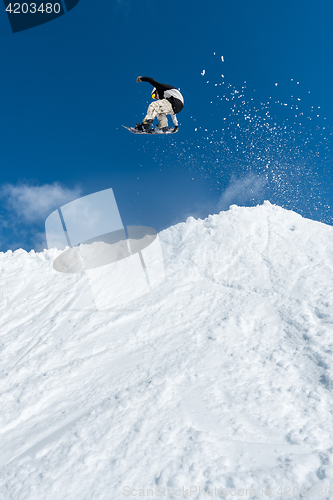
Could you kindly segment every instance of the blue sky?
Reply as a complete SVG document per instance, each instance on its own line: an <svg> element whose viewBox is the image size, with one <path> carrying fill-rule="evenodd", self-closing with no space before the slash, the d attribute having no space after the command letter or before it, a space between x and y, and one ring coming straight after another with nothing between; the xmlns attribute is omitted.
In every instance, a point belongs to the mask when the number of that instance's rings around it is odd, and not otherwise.
<svg viewBox="0 0 333 500"><path fill-rule="evenodd" d="M1 59L1 161L0 206L1 251L20 248L42 250L44 243L44 219L58 206L76 197L112 187L125 225L149 225L159 230L186 219L189 215L200 217L229 208L229 204L253 205L266 199L313 219L332 224L333 191L331 182L332 160L333 101L332 97L333 3L327 0L317 3L310 1L189 1L150 2L146 0L101 1L81 0L74 9L60 18L36 28L12 34L4 8L0 14ZM138 75L148 76L180 88L185 98L185 108L179 115L180 132L173 136L134 136L121 127L141 121L150 101L150 84L135 82Z"/></svg>

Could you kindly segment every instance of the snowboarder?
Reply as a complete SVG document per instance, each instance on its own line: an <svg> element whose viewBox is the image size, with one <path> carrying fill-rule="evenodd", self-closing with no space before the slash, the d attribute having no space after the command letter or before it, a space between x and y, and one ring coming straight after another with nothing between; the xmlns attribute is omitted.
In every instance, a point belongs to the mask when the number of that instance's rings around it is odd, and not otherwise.
<svg viewBox="0 0 333 500"><path fill-rule="evenodd" d="M136 124L135 129L148 132L156 116L159 122L157 128L162 130L164 132L168 130L168 120L166 115L170 114L175 128L174 129L175 133L178 129L178 121L176 115L178 113L183 109L184 99L179 90L170 85L160 83L149 77L138 76L136 82L149 82L154 88L151 95L155 101L150 104L148 108L147 114L141 124Z"/></svg>

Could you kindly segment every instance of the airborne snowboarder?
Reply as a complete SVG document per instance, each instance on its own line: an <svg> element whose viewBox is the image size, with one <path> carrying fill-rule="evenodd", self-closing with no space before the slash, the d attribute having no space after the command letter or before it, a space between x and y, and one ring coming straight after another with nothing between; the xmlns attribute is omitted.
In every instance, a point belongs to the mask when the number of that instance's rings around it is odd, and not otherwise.
<svg viewBox="0 0 333 500"><path fill-rule="evenodd" d="M149 131L155 117L157 117L158 121L157 129L163 132L167 132L169 129L168 124L168 120L166 115L170 114L174 125L173 133L178 131L178 121L176 115L178 113L183 109L184 99L179 90L170 85L160 83L149 77L138 76L136 82L149 82L154 88L151 95L154 100L149 106L146 117L143 120L141 124L136 124L135 130L149 133Z"/></svg>

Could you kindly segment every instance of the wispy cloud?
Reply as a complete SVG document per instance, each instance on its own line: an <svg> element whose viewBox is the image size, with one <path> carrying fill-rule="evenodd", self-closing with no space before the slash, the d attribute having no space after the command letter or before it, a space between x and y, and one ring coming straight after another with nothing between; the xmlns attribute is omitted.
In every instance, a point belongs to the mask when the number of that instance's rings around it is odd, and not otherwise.
<svg viewBox="0 0 333 500"><path fill-rule="evenodd" d="M27 250L34 249L41 252L46 246L46 241L44 231L44 224L45 220L51 212L63 205L73 200L82 196L82 191L80 187L70 188L64 186L56 182L51 184L35 185L31 183L7 184L0 186L0 251L5 251L9 249L14 250L18 248L23 248Z"/></svg>
<svg viewBox="0 0 333 500"><path fill-rule="evenodd" d="M232 178L229 184L219 199L217 206L218 211L228 210L231 204L241 205L245 205L252 201L260 200L258 199L263 196L265 186L267 181L265 177L252 174L248 174L247 176L240 178Z"/></svg>
<svg viewBox="0 0 333 500"><path fill-rule="evenodd" d="M52 184L46 184L38 186L26 184L12 185L14 184L6 184L0 187L0 198L3 202L7 210L13 212L19 217L27 222L34 223L44 220L53 210L70 201L81 196L81 189L77 187L73 189L62 186L56 182Z"/></svg>
<svg viewBox="0 0 333 500"><path fill-rule="evenodd" d="M262 203L265 198L265 191L267 187L267 180L265 176L261 176L250 173L247 175L240 178L233 176L218 200L215 199L202 201L203 202L198 201L185 208L173 218L171 225L174 225L186 220L190 215L196 219L200 218L203 219L213 214L223 211L227 211L231 205L248 206L258 203Z"/></svg>

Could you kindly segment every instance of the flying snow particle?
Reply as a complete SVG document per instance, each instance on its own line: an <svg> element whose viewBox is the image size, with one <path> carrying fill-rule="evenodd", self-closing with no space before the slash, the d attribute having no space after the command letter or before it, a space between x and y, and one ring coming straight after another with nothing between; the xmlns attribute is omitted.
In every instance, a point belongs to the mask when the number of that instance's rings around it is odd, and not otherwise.
<svg viewBox="0 0 333 500"><path fill-rule="evenodd" d="M203 76L205 75L205 71L204 69L201 73L202 77Z"/></svg>
<svg viewBox="0 0 333 500"><path fill-rule="evenodd" d="M221 56L221 61L224 62L224 56Z"/></svg>

